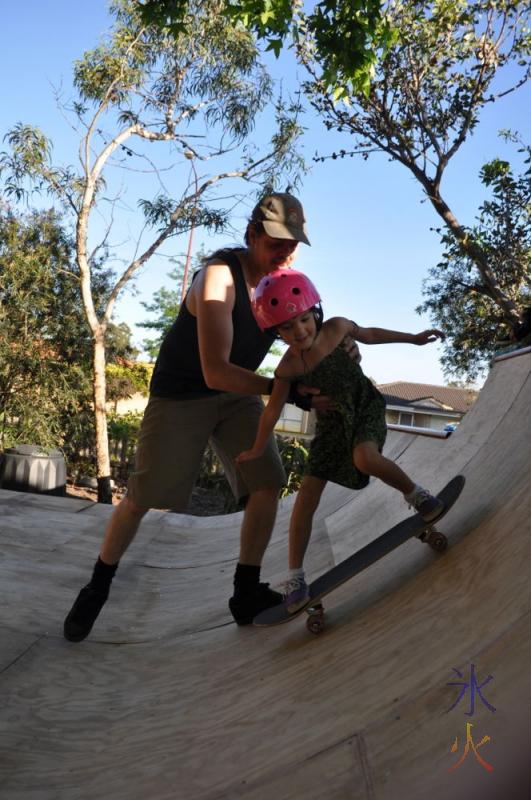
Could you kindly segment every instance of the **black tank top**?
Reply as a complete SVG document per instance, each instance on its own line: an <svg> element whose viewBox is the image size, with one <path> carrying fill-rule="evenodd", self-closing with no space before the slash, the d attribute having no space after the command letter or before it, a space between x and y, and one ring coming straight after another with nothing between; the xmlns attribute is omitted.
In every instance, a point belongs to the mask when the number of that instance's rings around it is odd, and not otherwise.
<svg viewBox="0 0 531 800"><path fill-rule="evenodd" d="M207 386L202 373L198 343L197 320L188 310L184 301L177 317L163 340L155 365L150 386L150 393L154 396L176 399L191 399L202 396L218 394L222 391L212 389ZM235 252L226 250L216 253L216 257L225 262L230 268L235 288L235 300L232 317L234 335L229 362L254 372L263 360L275 338L274 334L261 332L254 318L241 265Z"/></svg>

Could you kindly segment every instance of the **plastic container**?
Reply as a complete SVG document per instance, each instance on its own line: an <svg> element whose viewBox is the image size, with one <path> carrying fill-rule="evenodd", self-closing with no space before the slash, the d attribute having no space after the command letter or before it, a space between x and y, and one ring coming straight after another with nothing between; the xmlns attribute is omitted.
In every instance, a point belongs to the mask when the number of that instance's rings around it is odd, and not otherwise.
<svg viewBox="0 0 531 800"><path fill-rule="evenodd" d="M66 492L66 466L64 458L61 452L55 449L47 450L34 445L20 445L13 448L7 448L0 456L0 488L8 490L63 496Z"/></svg>

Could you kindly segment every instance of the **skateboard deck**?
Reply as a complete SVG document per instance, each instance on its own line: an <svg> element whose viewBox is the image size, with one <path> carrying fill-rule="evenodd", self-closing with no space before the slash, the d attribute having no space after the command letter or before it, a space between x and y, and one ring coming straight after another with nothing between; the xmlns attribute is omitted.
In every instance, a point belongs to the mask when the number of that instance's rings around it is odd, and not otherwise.
<svg viewBox="0 0 531 800"><path fill-rule="evenodd" d="M409 539L416 536L421 538L437 550L445 550L447 544L445 536L433 528L451 508L458 498L463 488L465 481L464 476L458 475L449 482L437 496L445 503L444 513L432 522L427 522L418 514L408 517L349 557L338 564L312 582L309 587L310 598L306 604L293 613L289 613L282 604L265 610L254 618L253 624L257 626L268 626L282 624L290 621L304 612L312 613L316 606L321 617L323 612L320 602L322 598L404 543ZM309 624L309 629L316 633L322 627L317 619L314 628Z"/></svg>

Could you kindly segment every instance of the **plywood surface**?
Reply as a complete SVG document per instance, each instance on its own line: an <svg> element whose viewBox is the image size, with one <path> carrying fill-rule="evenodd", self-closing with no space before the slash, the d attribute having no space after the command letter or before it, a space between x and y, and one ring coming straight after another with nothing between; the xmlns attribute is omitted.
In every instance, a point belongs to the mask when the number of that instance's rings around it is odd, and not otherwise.
<svg viewBox="0 0 531 800"><path fill-rule="evenodd" d="M328 627L320 637L309 636L301 620L273 629L237 628L225 607L231 591L241 515L197 522L182 515L150 514L119 568L111 597L88 640L74 646L61 637L62 620L78 590L89 576L109 509L89 510L72 501L0 491L1 588L0 633L0 793L3 800L145 800L219 800L223 799L276 800L502 800L528 797L517 788L527 768L521 750L528 747L531 694L529 676L531 607L530 354L496 364L476 404L457 431L445 441L395 434L388 441L388 451L419 481L438 488L459 471L468 479L461 499L440 525L450 540L450 549L440 556L412 540L327 599ZM317 522L307 565L315 575L403 517L406 510L397 494L375 482L364 492L352 493L329 486ZM265 578L280 579L285 573L290 502L283 503L264 567ZM493 676L482 692L497 711L491 712L477 697L474 718L467 717L470 693L450 712L459 690L447 685L459 670L467 680L474 662L479 682ZM496 768L486 771L470 751L462 765L448 773L465 746L466 722L473 722L474 742L489 736L478 752ZM458 752L450 752L457 736Z"/></svg>

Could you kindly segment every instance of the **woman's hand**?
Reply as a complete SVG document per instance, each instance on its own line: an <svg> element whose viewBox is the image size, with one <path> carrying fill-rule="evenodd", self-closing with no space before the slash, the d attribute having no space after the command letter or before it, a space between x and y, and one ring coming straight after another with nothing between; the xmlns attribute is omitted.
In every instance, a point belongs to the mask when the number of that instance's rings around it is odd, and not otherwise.
<svg viewBox="0 0 531 800"><path fill-rule="evenodd" d="M326 395L321 395L319 388L307 386L304 384L300 383L296 385L297 393L308 401L304 405L295 403L299 408L303 408L308 411L312 409L319 413L335 410L336 406L332 398Z"/></svg>

